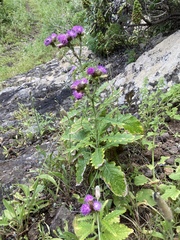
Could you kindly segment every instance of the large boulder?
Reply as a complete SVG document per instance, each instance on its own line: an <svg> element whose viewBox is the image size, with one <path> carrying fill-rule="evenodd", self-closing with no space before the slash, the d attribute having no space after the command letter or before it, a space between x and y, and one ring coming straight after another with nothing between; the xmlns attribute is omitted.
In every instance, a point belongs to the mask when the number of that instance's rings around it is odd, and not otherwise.
<svg viewBox="0 0 180 240"><path fill-rule="evenodd" d="M130 64L126 67L124 72L116 76L113 82L116 88L121 88L123 93L120 100L120 103L123 104L126 99L129 99L129 94L132 99L137 99L138 91L143 85L145 79L148 78L148 89L151 90L155 89L159 79L164 78L166 89L176 83L180 83L180 30L179 30L158 44L152 49L143 53L136 61Z"/></svg>

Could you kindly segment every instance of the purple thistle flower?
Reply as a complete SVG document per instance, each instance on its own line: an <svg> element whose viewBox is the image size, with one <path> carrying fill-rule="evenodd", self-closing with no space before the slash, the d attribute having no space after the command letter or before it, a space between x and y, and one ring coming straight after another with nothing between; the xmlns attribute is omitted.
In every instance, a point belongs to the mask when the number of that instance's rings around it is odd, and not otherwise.
<svg viewBox="0 0 180 240"><path fill-rule="evenodd" d="M56 40L57 34L56 33L52 33L51 36L52 41Z"/></svg>
<svg viewBox="0 0 180 240"><path fill-rule="evenodd" d="M80 210L81 214L86 215L87 215L91 212L91 208L90 208L89 204L86 203L82 205Z"/></svg>
<svg viewBox="0 0 180 240"><path fill-rule="evenodd" d="M77 90L78 86L81 82L81 80L76 80L76 82L75 80L71 86L71 89Z"/></svg>
<svg viewBox="0 0 180 240"><path fill-rule="evenodd" d="M86 203L90 202L94 200L94 197L92 195L88 194L89 195L86 195L84 199L85 203Z"/></svg>
<svg viewBox="0 0 180 240"><path fill-rule="evenodd" d="M100 65L96 68L103 74L106 74L107 72L106 68Z"/></svg>
<svg viewBox="0 0 180 240"><path fill-rule="evenodd" d="M81 78L83 79L77 80L71 85L71 89L79 91L84 89L88 83L88 80L85 78Z"/></svg>
<svg viewBox="0 0 180 240"><path fill-rule="evenodd" d="M101 210L101 206L102 206L100 202L96 200L93 202L93 207L94 211L100 211Z"/></svg>
<svg viewBox="0 0 180 240"><path fill-rule="evenodd" d="M52 39L50 35L49 37L47 37L44 41L45 46L47 46L51 44L52 43Z"/></svg>
<svg viewBox="0 0 180 240"><path fill-rule="evenodd" d="M79 92L76 90L73 91L73 96L78 100L82 98L84 94L81 92Z"/></svg>
<svg viewBox="0 0 180 240"><path fill-rule="evenodd" d="M68 44L68 35L66 34L60 34L57 36L57 40L64 46Z"/></svg>
<svg viewBox="0 0 180 240"><path fill-rule="evenodd" d="M87 74L93 76L95 73L96 69L93 67L89 67L87 70Z"/></svg>
<svg viewBox="0 0 180 240"><path fill-rule="evenodd" d="M72 30L68 30L66 34L68 35L68 39L72 39L77 37L77 32L75 32L75 31L71 29Z"/></svg>
<svg viewBox="0 0 180 240"><path fill-rule="evenodd" d="M80 84L84 84L84 85L88 84L88 80L85 78L83 78L79 81L81 81Z"/></svg>
<svg viewBox="0 0 180 240"><path fill-rule="evenodd" d="M77 26L79 25L75 26L71 29L78 34L83 34L84 30L85 29L81 26Z"/></svg>

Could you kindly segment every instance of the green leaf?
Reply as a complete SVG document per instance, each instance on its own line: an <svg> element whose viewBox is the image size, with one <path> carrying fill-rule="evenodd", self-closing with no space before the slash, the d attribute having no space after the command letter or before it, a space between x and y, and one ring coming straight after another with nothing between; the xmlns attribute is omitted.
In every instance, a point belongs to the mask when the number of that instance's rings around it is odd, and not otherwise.
<svg viewBox="0 0 180 240"><path fill-rule="evenodd" d="M142 138L144 136L140 135L134 135L130 133L119 133L119 132L115 134L111 133L111 134L106 136L103 138L101 138L102 143L104 140L106 143L105 149L107 149L113 146L125 145L129 143L135 142L137 140Z"/></svg>
<svg viewBox="0 0 180 240"><path fill-rule="evenodd" d="M143 134L144 130L142 125L138 119L130 114L126 114L126 115L121 114L116 118L118 119L106 118L105 117L105 121L110 122L113 126L117 126L122 129L126 130L133 134Z"/></svg>
<svg viewBox="0 0 180 240"><path fill-rule="evenodd" d="M103 91L108 88L109 84L109 82L105 81L107 82L105 82L99 87L98 88L96 92L96 95L99 96L99 94Z"/></svg>
<svg viewBox="0 0 180 240"><path fill-rule="evenodd" d="M143 185L148 182L148 179L143 175L140 175L136 176L134 180L134 184L137 186L139 186Z"/></svg>
<svg viewBox="0 0 180 240"><path fill-rule="evenodd" d="M101 170L102 174L101 175L102 178L106 184L115 195L120 196L125 196L127 193L127 186L124 174L121 169L120 166L116 166L114 161L109 163L107 162L102 166Z"/></svg>
<svg viewBox="0 0 180 240"><path fill-rule="evenodd" d="M76 164L76 184L79 185L80 185L83 180L83 176L85 169L86 171L86 166L89 162L89 159L87 158L79 158Z"/></svg>
<svg viewBox="0 0 180 240"><path fill-rule="evenodd" d="M94 224L93 217L91 216L86 217L82 218L81 218L78 216L76 216L73 221L73 225L75 233L79 240L85 240L90 234L94 232Z"/></svg>
<svg viewBox="0 0 180 240"><path fill-rule="evenodd" d="M5 218L1 219L0 220L0 226L8 226L9 224L8 220Z"/></svg>
<svg viewBox="0 0 180 240"><path fill-rule="evenodd" d="M180 180L180 166L178 166L175 173L170 174L169 177L170 178L173 180Z"/></svg>
<svg viewBox="0 0 180 240"><path fill-rule="evenodd" d="M104 221L105 222L109 224L118 223L119 223L119 216L126 212L126 210L127 209L123 208L120 210L115 210L109 213L103 218L102 223L102 225Z"/></svg>
<svg viewBox="0 0 180 240"><path fill-rule="evenodd" d="M170 198L173 200L179 199L178 198L180 194L180 190L177 189L176 186L172 185L173 186L167 186L167 188L166 188L164 193L161 197L165 200L169 200L167 199Z"/></svg>
<svg viewBox="0 0 180 240"><path fill-rule="evenodd" d="M105 161L104 156L104 148L96 148L95 151L91 156L91 161L92 165L96 168L94 169L98 169L104 162Z"/></svg>
<svg viewBox="0 0 180 240"><path fill-rule="evenodd" d="M132 233L133 233L133 229L128 228L126 225L117 223L114 223L111 227L111 232L107 230L102 229L103 234L102 235L102 240L111 240L109 239L118 240L122 240L127 239L128 236Z"/></svg>
<svg viewBox="0 0 180 240"><path fill-rule="evenodd" d="M156 204L152 196L153 196L153 190L149 189L141 189L141 190L137 192L136 196L136 200L141 203L143 202L147 202L149 205L154 206Z"/></svg>
<svg viewBox="0 0 180 240"><path fill-rule="evenodd" d="M57 187L57 184L53 177L48 174L42 174L37 177L40 179L46 180L52 183Z"/></svg>
<svg viewBox="0 0 180 240"><path fill-rule="evenodd" d="M162 235L160 232L152 232L151 236L152 236L159 239L164 239L163 233Z"/></svg>
<svg viewBox="0 0 180 240"><path fill-rule="evenodd" d="M6 208L6 210L4 210L4 215L5 213L6 218L10 220L16 217L16 214L13 206L10 202L5 199L3 199L3 203Z"/></svg>
<svg viewBox="0 0 180 240"><path fill-rule="evenodd" d="M18 185L23 191L27 199L30 195L29 186L28 186L24 184L18 184Z"/></svg>

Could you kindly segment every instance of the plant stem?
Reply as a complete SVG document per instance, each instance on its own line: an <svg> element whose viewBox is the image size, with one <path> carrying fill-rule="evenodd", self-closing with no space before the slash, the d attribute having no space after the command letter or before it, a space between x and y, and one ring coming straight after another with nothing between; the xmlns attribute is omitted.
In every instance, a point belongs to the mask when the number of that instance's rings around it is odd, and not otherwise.
<svg viewBox="0 0 180 240"><path fill-rule="evenodd" d="M153 180L154 182L156 178L155 175L155 158L154 160L155 154L155 135L153 138L153 142L152 155L152 159L153 173Z"/></svg>
<svg viewBox="0 0 180 240"><path fill-rule="evenodd" d="M94 101L94 98L91 98L92 106L93 111L95 120L94 119L94 124L96 135L96 146L98 149L99 145L99 134L98 125L97 114Z"/></svg>
<svg viewBox="0 0 180 240"><path fill-rule="evenodd" d="M101 240L101 232L100 227L99 214L97 212L97 219L98 233L98 239Z"/></svg>

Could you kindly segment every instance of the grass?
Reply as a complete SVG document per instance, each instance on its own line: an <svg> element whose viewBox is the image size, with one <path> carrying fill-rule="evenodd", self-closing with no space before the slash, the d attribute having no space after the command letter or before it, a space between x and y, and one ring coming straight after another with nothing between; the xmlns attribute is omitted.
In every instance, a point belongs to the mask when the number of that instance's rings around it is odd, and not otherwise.
<svg viewBox="0 0 180 240"><path fill-rule="evenodd" d="M57 50L52 48L46 48L43 43L44 39L52 32L58 32L63 31L74 24L78 24L78 21L82 20L82 16L80 13L79 9L81 9L80 1L65 1L67 0L60 1L56 0L52 1L42 0L37 1L35 0L8 0L4 1L4 5L0 7L0 57L0 81L2 81L29 70L38 65L46 62L55 57ZM61 55L57 56L61 58Z"/></svg>

